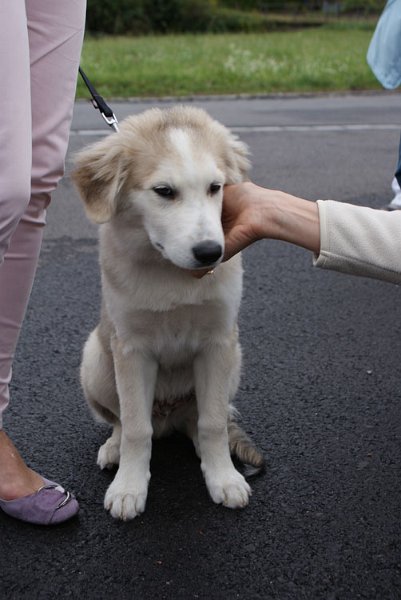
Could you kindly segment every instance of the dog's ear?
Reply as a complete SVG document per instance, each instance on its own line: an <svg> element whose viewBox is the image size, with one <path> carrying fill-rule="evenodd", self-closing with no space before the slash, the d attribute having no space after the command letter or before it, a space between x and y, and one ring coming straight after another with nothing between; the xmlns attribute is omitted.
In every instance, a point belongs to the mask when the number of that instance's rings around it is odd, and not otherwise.
<svg viewBox="0 0 401 600"><path fill-rule="evenodd" d="M230 132L228 143L228 148L226 156L226 184L232 184L239 183L248 179L248 174L251 164L248 157L250 153L247 145L238 139L239 138Z"/></svg>
<svg viewBox="0 0 401 600"><path fill-rule="evenodd" d="M104 223L110 220L116 211L118 196L124 182L123 153L117 132L98 142L93 144L76 155L75 160L75 167L71 176L79 191L85 206L88 217L96 223Z"/></svg>

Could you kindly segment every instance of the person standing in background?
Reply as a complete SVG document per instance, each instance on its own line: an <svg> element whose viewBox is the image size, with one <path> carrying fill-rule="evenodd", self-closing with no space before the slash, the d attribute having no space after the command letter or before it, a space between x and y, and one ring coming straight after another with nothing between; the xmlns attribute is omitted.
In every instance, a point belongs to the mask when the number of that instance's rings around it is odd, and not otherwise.
<svg viewBox="0 0 401 600"><path fill-rule="evenodd" d="M391 90L400 86L401 82L401 0L388 0L378 22L373 36L368 49L367 57L367 61L375 76L384 88ZM387 207L387 210L401 210L401 140L400 138L398 165L391 185L394 195L394 197Z"/></svg>

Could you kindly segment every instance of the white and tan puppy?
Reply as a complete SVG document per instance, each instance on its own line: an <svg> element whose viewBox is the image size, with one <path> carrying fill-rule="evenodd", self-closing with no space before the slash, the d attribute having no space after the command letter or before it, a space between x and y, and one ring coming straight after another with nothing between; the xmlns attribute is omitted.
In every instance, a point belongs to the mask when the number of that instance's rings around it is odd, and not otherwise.
<svg viewBox="0 0 401 600"><path fill-rule="evenodd" d="M81 379L86 399L96 415L113 424L113 434L99 450L98 463L101 468L119 465L117 473L105 496L105 506L114 517L128 521L144 511L148 489L152 437L167 434L176 429L190 435L199 456L207 487L214 502L233 508L247 506L251 490L245 479L234 467L231 454L260 469L263 465L262 457L236 423L231 403L239 384L241 356L237 327L237 319L242 289L242 269L240 255L223 264L224 238L221 222L223 185L243 180L249 166L246 147L225 128L201 110L191 107L178 107L166 110L152 109L121 122L120 130L78 154L73 176L84 202L88 216L100 224L100 259L103 297L100 323L90 336L84 348L81 370ZM203 268L214 269L213 273L197 279L189 271Z"/></svg>

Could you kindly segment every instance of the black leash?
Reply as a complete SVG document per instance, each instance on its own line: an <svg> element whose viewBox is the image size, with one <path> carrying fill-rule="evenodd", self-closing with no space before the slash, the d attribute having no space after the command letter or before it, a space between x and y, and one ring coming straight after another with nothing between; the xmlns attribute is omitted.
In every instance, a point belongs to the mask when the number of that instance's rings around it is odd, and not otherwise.
<svg viewBox="0 0 401 600"><path fill-rule="evenodd" d="M118 126L118 121L115 115L112 110L107 104L101 95L97 91L88 78L80 66L79 68L79 72L90 93L92 97L92 103L95 109L98 109L106 123L117 132L119 131Z"/></svg>

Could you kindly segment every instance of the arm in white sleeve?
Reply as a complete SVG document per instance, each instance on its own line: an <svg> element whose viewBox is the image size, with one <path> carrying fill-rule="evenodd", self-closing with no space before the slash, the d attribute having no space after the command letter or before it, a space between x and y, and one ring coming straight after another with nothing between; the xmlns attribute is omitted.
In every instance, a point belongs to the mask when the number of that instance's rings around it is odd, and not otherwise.
<svg viewBox="0 0 401 600"><path fill-rule="evenodd" d="M318 200L320 227L320 253L314 260L315 266L351 274L379 279L394 283L401 283L401 211L388 212L332 201L324 201Z"/></svg>

